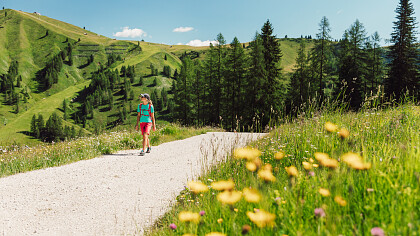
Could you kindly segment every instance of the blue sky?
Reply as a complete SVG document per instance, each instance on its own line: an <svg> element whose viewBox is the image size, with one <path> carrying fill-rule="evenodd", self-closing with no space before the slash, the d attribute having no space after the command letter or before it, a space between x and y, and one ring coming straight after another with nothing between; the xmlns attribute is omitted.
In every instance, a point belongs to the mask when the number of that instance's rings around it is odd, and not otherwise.
<svg viewBox="0 0 420 236"><path fill-rule="evenodd" d="M357 18L364 25L369 36L377 30L383 40L381 44L386 45L385 39L390 38L398 0L281 0L214 0L210 1L194 0L122 0L118 1L104 0L65 0L0 0L0 6L28 12L39 12L43 15L73 24L111 38L141 40L158 43L173 44L186 44L199 45L215 39L218 33L222 33L229 44L235 36L242 42L251 41L256 31L259 31L268 18L274 27L274 33L279 37L299 37L303 35L316 35L321 18L325 16L329 19L332 37L338 39L342 37L343 33ZM420 19L420 0L412 1L418 22Z"/></svg>

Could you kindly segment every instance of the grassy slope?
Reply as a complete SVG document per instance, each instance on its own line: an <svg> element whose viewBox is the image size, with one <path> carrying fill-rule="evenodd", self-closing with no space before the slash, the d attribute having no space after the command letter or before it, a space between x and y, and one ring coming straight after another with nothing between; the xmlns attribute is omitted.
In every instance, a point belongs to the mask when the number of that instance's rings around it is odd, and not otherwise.
<svg viewBox="0 0 420 236"><path fill-rule="evenodd" d="M66 97L74 97L81 88L80 83L85 84L91 73L99 67L98 63L106 63L105 48L110 45L136 45L138 41L127 41L113 40L67 23L44 16L40 16L30 13L8 9L0 11L0 25L4 28L0 28L0 73L6 73L11 60L19 60L19 71L23 78L23 90L28 91L31 97L27 103L21 105L21 111L18 115L14 113L14 107L2 104L3 99L0 95L0 122L14 125L0 126L0 144L10 143L9 135L18 132L24 131L28 124L26 120L34 114L42 111L43 107L51 101L50 108L57 111L61 104L56 98L50 99L49 96L66 90L66 94L71 90L73 95L67 94ZM183 45L165 45L146 42L140 42L141 52L135 50L130 52L126 50L124 55L125 59L123 63L118 63L114 68L120 69L124 65L134 65L138 75L145 76L143 86L137 86L138 76L133 88L136 95L142 92L150 93L155 89L169 88L173 80L157 75L158 84L156 88L150 86L155 77L147 77L150 73L150 63L161 71L165 65L171 66L172 72L180 68L181 61L177 57L192 50L200 52L200 59L204 58L205 51L210 47L194 47ZM59 83L54 85L50 90L43 92L36 92L38 84L34 79L36 72L43 67L49 58L55 55L67 45L66 38L73 42L81 38L80 44L99 44L99 47L86 47L76 44L72 55L90 55L90 52L83 52L84 49L100 49L95 55L95 62L81 70L77 67L82 65L87 61L85 57L74 56L74 66L65 65L60 75ZM285 74L292 71L297 49L299 44L296 40L281 40L281 48L283 53L282 64ZM23 134L19 134L11 140L23 143L31 143L38 142ZM112 111L97 113L102 121L106 120L117 112L117 108ZM117 106L120 101L121 96L116 96ZM48 29L49 35L44 37ZM7 17L3 16L6 10ZM166 54L167 60L163 60ZM27 110L32 112L23 112Z"/></svg>
<svg viewBox="0 0 420 236"><path fill-rule="evenodd" d="M62 112L57 108L62 107L63 99L68 99L72 98L82 89L89 84L90 81L86 81L76 85L68 88L44 99L42 99L26 111L19 114L19 116L9 122L8 122L7 126L0 129L1 133L0 138L0 144L15 143L24 143L30 145L40 142L38 140L32 139L23 133L30 130L30 123L33 115L42 114L44 118L44 122L54 112L56 112L62 116ZM69 126L69 123L65 122L63 123Z"/></svg>

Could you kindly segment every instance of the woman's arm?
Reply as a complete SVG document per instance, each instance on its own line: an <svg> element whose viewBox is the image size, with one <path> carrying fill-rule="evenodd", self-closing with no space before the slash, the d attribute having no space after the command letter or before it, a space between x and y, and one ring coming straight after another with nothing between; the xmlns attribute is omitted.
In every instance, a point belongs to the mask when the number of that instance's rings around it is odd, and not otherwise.
<svg viewBox="0 0 420 236"><path fill-rule="evenodd" d="M153 131L156 131L156 125L155 120L154 113L151 113L152 123L153 127Z"/></svg>
<svg viewBox="0 0 420 236"><path fill-rule="evenodd" d="M138 127L140 118L140 112L138 112L137 119L137 123L135 127L135 130L138 131Z"/></svg>

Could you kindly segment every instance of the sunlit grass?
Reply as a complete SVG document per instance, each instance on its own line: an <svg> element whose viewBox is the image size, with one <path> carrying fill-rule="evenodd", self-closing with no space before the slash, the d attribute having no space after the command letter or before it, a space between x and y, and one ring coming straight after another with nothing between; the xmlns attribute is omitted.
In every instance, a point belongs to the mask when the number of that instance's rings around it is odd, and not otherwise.
<svg viewBox="0 0 420 236"><path fill-rule="evenodd" d="M104 134L97 136L80 138L75 140L50 144L43 144L29 148L20 148L16 150L11 150L0 147L0 177L6 176L29 171L39 169L67 164L81 160L90 159L105 154L110 154L120 150L131 149L138 149L142 148L142 137L141 133L132 131L119 131ZM155 132L151 132L150 139L151 145L155 146L160 144L166 142L182 139L212 131L217 131L216 129L207 127L201 128L188 128L173 124L161 125L159 129Z"/></svg>
<svg viewBox="0 0 420 236"><path fill-rule="evenodd" d="M181 235L189 233L195 235L205 235L211 232L218 232L227 235L366 235L375 235L383 230L386 235L418 235L420 231L420 195L419 191L420 165L420 110L418 106L406 105L381 111L365 111L357 113L325 113L306 119L281 125L266 138L250 145L253 149L238 149L234 155L197 180L210 188L207 192L193 193L187 188L180 193L173 208L162 217L149 232L149 235ZM200 221L190 222L180 221L178 217L181 211L200 213ZM214 182L222 180L232 180L235 187L223 192L216 190ZM252 190L254 201L249 201L250 190Z"/></svg>

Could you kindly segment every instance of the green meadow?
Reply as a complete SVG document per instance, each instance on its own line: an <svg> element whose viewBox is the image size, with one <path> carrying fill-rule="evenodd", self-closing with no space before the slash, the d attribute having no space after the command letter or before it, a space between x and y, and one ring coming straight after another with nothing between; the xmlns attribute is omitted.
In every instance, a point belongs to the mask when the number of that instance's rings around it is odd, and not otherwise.
<svg viewBox="0 0 420 236"><path fill-rule="evenodd" d="M188 185L177 197L172 209L159 220L147 235L205 235L213 232L219 235L368 235L381 229L387 235L418 235L420 231L420 184L419 180L420 176L420 107L413 105L404 105L395 108L364 110L360 112L319 112L308 118L301 118L281 124L273 129L267 137L249 145L249 149L236 150L235 155L231 156ZM234 185L218 182L231 180ZM329 121L333 127L326 127Z"/></svg>

